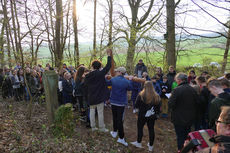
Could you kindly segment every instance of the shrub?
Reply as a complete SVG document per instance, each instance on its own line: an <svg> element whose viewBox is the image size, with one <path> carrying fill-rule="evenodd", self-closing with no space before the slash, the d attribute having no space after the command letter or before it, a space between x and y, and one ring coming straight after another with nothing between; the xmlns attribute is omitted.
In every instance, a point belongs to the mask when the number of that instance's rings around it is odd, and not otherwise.
<svg viewBox="0 0 230 153"><path fill-rule="evenodd" d="M72 104L61 105L56 111L55 114L54 122L53 133L55 136L60 137L66 136L71 137L74 131L74 121L72 108Z"/></svg>

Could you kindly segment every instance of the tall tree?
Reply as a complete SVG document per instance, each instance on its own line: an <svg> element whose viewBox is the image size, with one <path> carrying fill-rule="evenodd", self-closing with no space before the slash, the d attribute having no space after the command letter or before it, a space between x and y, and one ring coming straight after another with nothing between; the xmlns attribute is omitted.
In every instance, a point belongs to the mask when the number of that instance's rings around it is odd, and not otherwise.
<svg viewBox="0 0 230 153"><path fill-rule="evenodd" d="M94 27L93 32L93 56L92 54L93 58L96 58L97 53L96 46L96 24L97 10L96 12L97 6L97 0L94 0L94 20L93 29Z"/></svg>
<svg viewBox="0 0 230 153"><path fill-rule="evenodd" d="M225 72L228 59L228 55L230 47L230 20L228 23L229 26L227 34L226 43L225 52L224 53L222 67L221 72L224 73Z"/></svg>
<svg viewBox="0 0 230 153"><path fill-rule="evenodd" d="M0 39L0 57L1 59L0 64L1 62L1 68L3 68L5 64L4 63L4 42L5 44L4 35L4 30L6 25L4 20L3 23L3 24L1 28Z"/></svg>
<svg viewBox="0 0 230 153"><path fill-rule="evenodd" d="M8 63L10 68L12 67L11 58L11 51L10 40L10 36L11 34L9 32L9 26L10 28L9 22L8 13L6 5L7 5L7 1L5 0L1 0L2 6L4 17L4 21L6 24L5 28L5 32L7 40L7 47Z"/></svg>
<svg viewBox="0 0 230 153"><path fill-rule="evenodd" d="M173 0L166 0L166 5L167 27L167 31L165 36L166 38L166 54L167 66L173 65L172 66L176 67L176 46L175 29L175 10L180 1L181 0L178 0L175 4L175 1Z"/></svg>
<svg viewBox="0 0 230 153"><path fill-rule="evenodd" d="M226 1L212 0L214 1L201 0L202 3L205 4L206 7L203 6L199 3L193 0L191 0L193 4L194 4L206 14L212 18L220 25L227 29L227 34L217 31L210 31L219 35L218 37L220 36L224 36L226 39L226 44L225 51L223 57L223 61L221 71L223 73L225 72L228 60L228 55L230 46L230 21L226 22L221 21L212 11L213 10L209 10L206 8L213 8L218 9L222 11L224 11L229 14L230 12L230 6L229 8L230 1ZM205 31L207 30L199 29L201 31ZM207 7L208 6L210 7Z"/></svg>
<svg viewBox="0 0 230 153"><path fill-rule="evenodd" d="M112 48L112 44L113 44L112 40L112 36L113 28L112 30L113 26L113 0L107 0L108 5L109 9L109 31L108 40L108 44L109 48Z"/></svg>
<svg viewBox="0 0 230 153"><path fill-rule="evenodd" d="M55 65L60 68L62 64L63 54L63 52L61 42L61 31L63 20L63 13L62 4L62 0L56 0L56 15L55 32L55 42L56 50L54 50L55 61Z"/></svg>
<svg viewBox="0 0 230 153"><path fill-rule="evenodd" d="M128 26L129 30L121 28L115 28L119 31L124 33L126 35L122 38L125 38L128 44L128 48L126 62L127 72L129 73L133 72L134 62L134 58L136 46L139 41L145 37L146 32L148 32L154 25L157 22L161 15L161 11L163 8L164 4L160 5L160 7L156 10L156 14L154 16L152 12L152 10L154 2L154 0L146 1L145 2L141 0L128 0L129 6L131 10L131 22L129 19L125 14L121 14L122 18L124 18ZM141 17L138 16L141 8L145 11Z"/></svg>
<svg viewBox="0 0 230 153"><path fill-rule="evenodd" d="M73 21L74 37L74 56L75 54L74 59L75 63L75 67L79 65L80 64L79 49L78 34L78 28L77 17L77 13L76 0L73 0Z"/></svg>

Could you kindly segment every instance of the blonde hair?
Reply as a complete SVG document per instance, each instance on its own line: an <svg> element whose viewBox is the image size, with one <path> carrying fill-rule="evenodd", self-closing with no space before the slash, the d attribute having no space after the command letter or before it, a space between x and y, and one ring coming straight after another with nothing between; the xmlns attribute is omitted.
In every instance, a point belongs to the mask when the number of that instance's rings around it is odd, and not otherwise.
<svg viewBox="0 0 230 153"><path fill-rule="evenodd" d="M153 102L154 105L158 105L160 101L160 97L159 96L156 92L151 81L147 81L144 83L144 87L143 89L140 93L139 95L140 95L142 100L147 104L149 104Z"/></svg>

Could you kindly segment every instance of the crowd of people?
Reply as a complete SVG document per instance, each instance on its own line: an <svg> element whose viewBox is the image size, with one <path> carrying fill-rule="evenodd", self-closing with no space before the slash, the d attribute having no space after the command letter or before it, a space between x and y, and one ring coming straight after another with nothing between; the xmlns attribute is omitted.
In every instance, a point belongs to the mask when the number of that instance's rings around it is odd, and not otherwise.
<svg viewBox="0 0 230 153"><path fill-rule="evenodd" d="M44 71L55 70L59 78L57 91L59 104L63 104L72 103L75 110L78 111L86 123L86 126L91 128L92 132L98 130L102 132L108 132L104 120L104 106L109 105L112 111L113 129L110 133L113 138L118 137L117 142L127 146L129 146L125 139L125 133L123 125L126 105L131 102L133 109L133 113L138 113L137 126L137 140L130 143L138 148L142 148L143 127L147 123L149 134L149 142L148 147L149 151L153 150L154 139L155 135L154 128L155 120L161 117L167 119L169 115L176 131L178 152L182 149L188 134L194 126L193 130L208 129L212 129L216 131L216 121L218 121L222 106L230 106L230 74L226 74L223 78L212 78L207 72L203 72L200 76L196 76L195 70L191 70L187 76L185 73L176 73L174 67L170 66L166 75L165 75L160 67L157 67L153 77L149 76L147 68L141 58L135 68L133 75L128 75L125 67L119 67L114 70L115 76L110 72L112 65L112 50L108 49L107 52L108 57L107 64L103 67L101 61L94 60L91 65L91 69L87 69L84 65L80 65L76 70L73 66L68 66L64 63L62 69L52 68L48 63L44 68L40 65L32 67L27 63L23 71L19 63L12 69L5 67L0 70L0 84L3 99L9 98L13 98L17 101L28 101L31 97L40 96L44 93L42 78ZM96 110L98 118L98 129L95 120ZM128 98L128 91L132 92L130 98ZM222 123L230 124L229 120Z"/></svg>

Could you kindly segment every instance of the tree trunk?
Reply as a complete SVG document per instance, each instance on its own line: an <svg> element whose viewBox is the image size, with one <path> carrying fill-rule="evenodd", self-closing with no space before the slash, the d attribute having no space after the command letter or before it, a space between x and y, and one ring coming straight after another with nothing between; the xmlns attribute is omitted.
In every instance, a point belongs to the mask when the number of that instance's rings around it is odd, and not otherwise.
<svg viewBox="0 0 230 153"><path fill-rule="evenodd" d="M92 55L95 60L96 57L96 53L97 55L96 48L96 11L97 5L96 7L97 3L97 0L94 0L94 26L93 24L94 28L93 41L93 55Z"/></svg>
<svg viewBox="0 0 230 153"><path fill-rule="evenodd" d="M7 49L8 53L7 51L8 59L8 63L10 68L12 68L12 64L11 53L10 41L8 28L6 26L5 28L7 39Z"/></svg>
<svg viewBox="0 0 230 153"><path fill-rule="evenodd" d="M17 62L21 61L19 59L19 50L18 52L19 48L18 41L17 30L15 18L15 12L14 14L15 9L14 11L14 6L13 6L15 2L12 1L14 0L10 0L11 15L11 19L13 24L13 28L15 45L16 46L15 50L16 54L15 52L16 57L15 55L15 61Z"/></svg>
<svg viewBox="0 0 230 153"><path fill-rule="evenodd" d="M62 64L63 54L61 42L61 28L63 15L62 4L62 0L56 0L56 20L55 29L56 31L55 36L56 50L54 51L55 55L54 54L55 58L55 66L59 68L61 68Z"/></svg>
<svg viewBox="0 0 230 153"><path fill-rule="evenodd" d="M226 46L224 54L222 68L221 72L224 73L226 69L227 62L228 58L228 54L230 46L230 26L228 30L228 35L227 39Z"/></svg>
<svg viewBox="0 0 230 153"><path fill-rule="evenodd" d="M109 3L109 39L108 44L109 48L113 49L112 48L112 44L113 46L112 39L112 33L113 19L113 0L109 0L108 5Z"/></svg>
<svg viewBox="0 0 230 153"><path fill-rule="evenodd" d="M79 51L78 34L78 30L77 19L77 13L76 4L76 0L73 0L73 20L74 36L74 55L75 67L79 66L80 62Z"/></svg>
<svg viewBox="0 0 230 153"><path fill-rule="evenodd" d="M4 59L4 29L6 25L6 21L5 20L7 19L4 19L3 24L1 29L0 40L0 52L1 64L1 68L3 68L5 64Z"/></svg>
<svg viewBox="0 0 230 153"><path fill-rule="evenodd" d="M166 0L167 19L167 25L166 42L166 56L167 64L168 66L172 65L172 66L176 67L176 57L175 40L175 1L173 0Z"/></svg>
<svg viewBox="0 0 230 153"><path fill-rule="evenodd" d="M3 13L4 15L4 20L6 23L5 30L7 41L7 49L8 53L7 51L8 59L8 63L10 68L12 68L11 54L11 50L9 49L11 49L10 44L10 36L8 35L12 35L10 33L9 26L10 28L9 24L9 20L8 17L7 13L8 14L6 6L7 2L6 0L0 2L2 2Z"/></svg>
<svg viewBox="0 0 230 153"><path fill-rule="evenodd" d="M128 44L129 45L128 48L126 63L126 66L128 74L132 74L134 71L134 63L133 58L134 60L135 51L136 43L137 33L135 28L131 28L131 31L130 36L131 34Z"/></svg>

